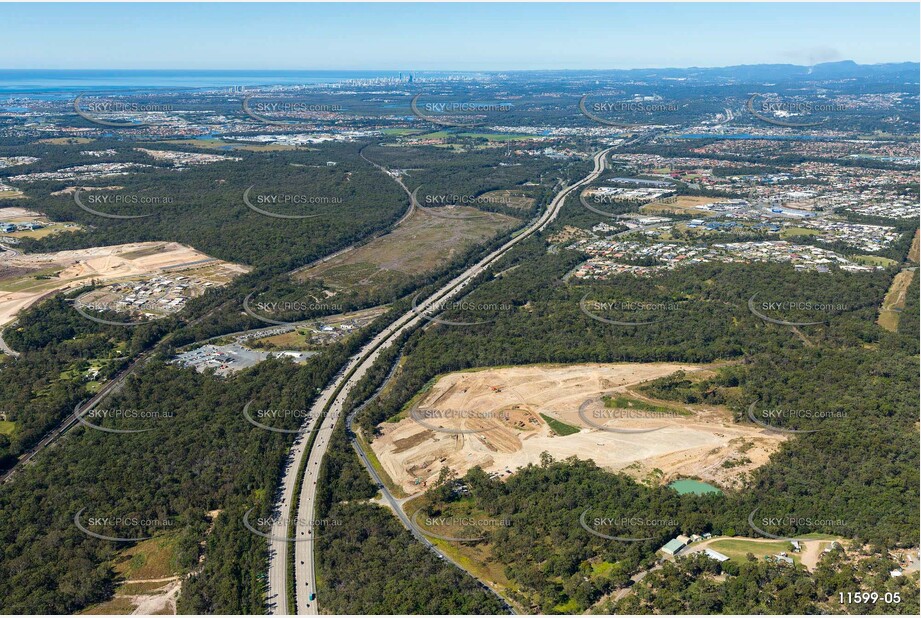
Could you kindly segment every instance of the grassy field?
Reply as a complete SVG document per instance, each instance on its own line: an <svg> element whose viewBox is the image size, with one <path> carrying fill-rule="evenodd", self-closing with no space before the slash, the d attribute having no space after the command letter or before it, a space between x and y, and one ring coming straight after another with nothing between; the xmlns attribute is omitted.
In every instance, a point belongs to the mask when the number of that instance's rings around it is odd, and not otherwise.
<svg viewBox="0 0 921 618"><path fill-rule="evenodd" d="M31 230L14 232L7 235L15 238L25 238L40 239L54 234L66 232L76 232L82 229L80 226L74 223L55 223L47 223L43 228L36 230Z"/></svg>
<svg viewBox="0 0 921 618"><path fill-rule="evenodd" d="M49 278L61 271L61 267L52 267L31 272L25 275L3 280L0 280L0 291L13 292L18 292L26 290L40 291L46 288L51 290L59 284L55 281Z"/></svg>
<svg viewBox="0 0 921 618"><path fill-rule="evenodd" d="M385 135L402 136L411 135L416 135L422 133L422 131L417 129L401 128L391 128L382 130L382 133Z"/></svg>
<svg viewBox="0 0 921 618"><path fill-rule="evenodd" d="M540 136L538 136L527 134L515 134L493 133L460 133L459 137L486 139L489 141L502 142L535 139Z"/></svg>
<svg viewBox="0 0 921 618"><path fill-rule="evenodd" d="M419 139L425 139L423 140L434 139L443 139L451 135L446 131L435 131L427 134L419 135Z"/></svg>
<svg viewBox="0 0 921 618"><path fill-rule="evenodd" d="M162 145L184 145L207 149L228 151L226 150L239 150L255 152L268 152L297 150L296 146L281 144L262 144L231 141L227 141L216 139L189 139L185 140L173 140L157 142Z"/></svg>
<svg viewBox="0 0 921 618"><path fill-rule="evenodd" d="M19 207L0 208L0 220L16 224L33 223L41 224L43 228L36 230L18 231L6 233L3 235L14 238L30 238L39 239L56 233L69 231L74 232L83 229L75 222L56 222L48 220L44 215ZM7 196L7 192L0 191L0 198L17 196Z"/></svg>
<svg viewBox="0 0 921 618"><path fill-rule="evenodd" d="M569 425L542 413L540 415L555 433L560 436L565 436L579 433L580 429L571 425Z"/></svg>
<svg viewBox="0 0 921 618"><path fill-rule="evenodd" d="M168 577L181 574L174 563L173 556L176 543L179 537L175 534L163 534L148 540L140 542L134 546L121 552L114 565L114 571L125 580L140 579L154 579Z"/></svg>
<svg viewBox="0 0 921 618"><path fill-rule="evenodd" d="M112 568L120 582L116 588L112 598L102 603L88 607L82 614L110 615L125 615L134 613L143 599L165 594L165 590L173 583L169 579L184 575L176 565L174 555L178 538L177 533L168 533L139 543L120 552L113 561Z"/></svg>
<svg viewBox="0 0 921 618"><path fill-rule="evenodd" d="M506 576L504 566L493 558L491 544L487 542L467 543L453 542L427 536L427 538L447 556L459 564L479 580L487 582L501 593L505 589L518 589ZM472 510L456 503L451 503L451 517L490 518L485 512ZM421 499L417 498L406 503L404 509L408 516L412 517L421 505ZM420 515L417 520L420 528L424 530L422 523L425 519ZM441 530L437 533L447 536L453 536L450 531ZM462 538L470 532L456 531L458 538Z"/></svg>
<svg viewBox="0 0 921 618"><path fill-rule="evenodd" d="M915 234L909 251L907 256L908 260L919 263L919 253L921 253L921 229L918 229Z"/></svg>
<svg viewBox="0 0 921 618"><path fill-rule="evenodd" d="M726 539L712 542L708 547L729 557L731 561L742 563L747 561L746 557L749 552L759 559L763 559L765 555L772 556L781 552L786 552L798 566L800 562L799 556L792 552L791 543L787 541L768 541L737 539Z"/></svg>
<svg viewBox="0 0 921 618"><path fill-rule="evenodd" d="M452 133L446 130L440 130L416 136L421 140L445 139L449 137L455 137L471 139L484 139L490 142L495 142L499 143L503 142L538 139L541 136L527 134L487 133L472 132Z"/></svg>
<svg viewBox="0 0 921 618"><path fill-rule="evenodd" d="M512 208L523 210L527 210L531 208L535 202L534 198L528 196L523 194L519 191L509 190L498 190L485 193L478 197L488 200L495 200L495 203L503 205Z"/></svg>
<svg viewBox="0 0 921 618"><path fill-rule="evenodd" d="M11 421L7 421L3 420L5 421L0 421L0 435L12 435L15 430L15 422Z"/></svg>
<svg viewBox="0 0 921 618"><path fill-rule="evenodd" d="M591 566L592 570L592 574L598 576L605 576L611 573L618 564L614 562L601 561L601 562L592 563Z"/></svg>
<svg viewBox="0 0 921 618"><path fill-rule="evenodd" d="M313 336L309 330L299 328L292 331L256 340L250 343L250 347L259 348L271 346L274 349L297 350L309 350L315 347L310 342Z"/></svg>
<svg viewBox="0 0 921 618"><path fill-rule="evenodd" d="M373 293L403 283L445 264L460 252L475 243L483 241L512 226L516 220L507 216L479 211L471 208L457 208L451 210L451 216L465 218L447 218L420 212L415 213L397 228L365 245L296 275L298 280L321 279L327 288L336 291L363 291Z"/></svg>
<svg viewBox="0 0 921 618"><path fill-rule="evenodd" d="M670 214L696 214L712 216L716 214L705 210L701 210L697 208L700 205L726 201L725 199L694 196L679 196L672 201L663 202L654 201L644 205L638 210L643 213Z"/></svg>
<svg viewBox="0 0 921 618"><path fill-rule="evenodd" d="M636 398L623 395L605 396L603 400L606 408L638 410L661 413L685 415L690 415L688 411L681 408L664 405L656 404Z"/></svg>
<svg viewBox="0 0 921 618"><path fill-rule="evenodd" d="M896 260L880 256L868 255L854 255L848 257L859 264L874 266L890 267L899 264Z"/></svg>
<svg viewBox="0 0 921 618"><path fill-rule="evenodd" d="M312 329L317 329L322 324L335 328L348 322L354 324L361 329L387 310L387 305L365 310L343 314L333 315L309 322L291 331L254 340L248 343L248 347L270 349L309 350L319 349L328 345L334 340L330 337L318 337ZM344 339L335 339L340 341Z"/></svg>
<svg viewBox="0 0 921 618"><path fill-rule="evenodd" d="M35 143L59 145L77 145L75 144L83 145L91 143L95 141L94 139L82 137L60 137L56 138L52 138L38 139Z"/></svg>
<svg viewBox="0 0 921 618"><path fill-rule="evenodd" d="M447 556L460 565L480 581L487 582L502 594L505 589L519 589L506 577L504 566L492 557L491 547L488 543L462 544L434 538L428 539Z"/></svg>
<svg viewBox="0 0 921 618"><path fill-rule="evenodd" d="M819 231L811 229L798 227L790 227L783 229L780 233L780 238L785 239L797 236L816 236L821 235Z"/></svg>

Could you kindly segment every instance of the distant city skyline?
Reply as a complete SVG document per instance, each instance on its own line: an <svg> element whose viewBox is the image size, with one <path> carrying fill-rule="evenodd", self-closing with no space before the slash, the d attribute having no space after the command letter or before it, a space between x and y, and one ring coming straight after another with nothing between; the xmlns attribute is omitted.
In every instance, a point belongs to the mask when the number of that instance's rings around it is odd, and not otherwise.
<svg viewBox="0 0 921 618"><path fill-rule="evenodd" d="M573 4L399 3L287 4L223 3L167 4L39 4L5 3L0 8L0 69L245 70L509 71L711 67L747 64L814 64L845 59L865 64L919 60L919 5L915 3L795 3L739 4L713 3Z"/></svg>

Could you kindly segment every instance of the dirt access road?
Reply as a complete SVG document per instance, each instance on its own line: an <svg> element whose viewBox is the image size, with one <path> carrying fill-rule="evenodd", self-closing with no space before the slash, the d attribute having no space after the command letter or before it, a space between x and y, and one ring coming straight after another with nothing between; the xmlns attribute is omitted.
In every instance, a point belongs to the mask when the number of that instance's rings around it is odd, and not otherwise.
<svg viewBox="0 0 921 618"><path fill-rule="evenodd" d="M475 465L504 479L520 467L538 463L544 451L559 460L574 456L595 461L597 465L642 479L658 469L664 482L679 476L693 476L724 486L733 486L747 473L764 463L785 437L750 423L736 423L730 410L716 406L682 406L672 402L651 400L635 388L643 383L681 371L686 373L713 372L710 366L674 363L620 363L610 364L542 365L483 369L446 374L409 409L402 421L382 423L371 447L391 480L409 494L422 490L447 466L461 476ZM646 410L604 406L603 396L623 397L631 403L650 407ZM559 436L548 419L568 425L573 433ZM731 459L735 465L722 465Z"/></svg>

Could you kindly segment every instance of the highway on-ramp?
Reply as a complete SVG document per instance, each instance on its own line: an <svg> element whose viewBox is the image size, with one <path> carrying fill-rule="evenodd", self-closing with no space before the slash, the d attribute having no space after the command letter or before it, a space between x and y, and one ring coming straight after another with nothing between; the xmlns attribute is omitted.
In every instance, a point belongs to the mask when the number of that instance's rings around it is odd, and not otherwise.
<svg viewBox="0 0 921 618"><path fill-rule="evenodd" d="M581 187L595 181L605 169L607 154L614 148L608 148L594 155L594 170L583 179L561 190L540 217L521 232L446 284L436 292L382 330L349 359L337 376L321 393L312 406L310 417L320 426L304 428L304 436L315 429L316 435L313 447L308 455L296 512L293 539L287 539L287 518L282 516L273 528L270 541L269 600L271 613L289 614L286 590L287 542L295 542L294 580L297 614L317 614L317 599L310 600L310 595L317 594L313 537L324 530L314 522L317 478L322 460L328 447L332 432L343 410L344 403L351 389L361 380L383 350L405 333L429 318L423 314L437 309L441 304L462 292L470 282L485 271L519 242L546 227L558 215L567 196ZM281 482L279 509L281 513L287 513L294 497L296 478L306 450L306 441L302 438L294 446Z"/></svg>

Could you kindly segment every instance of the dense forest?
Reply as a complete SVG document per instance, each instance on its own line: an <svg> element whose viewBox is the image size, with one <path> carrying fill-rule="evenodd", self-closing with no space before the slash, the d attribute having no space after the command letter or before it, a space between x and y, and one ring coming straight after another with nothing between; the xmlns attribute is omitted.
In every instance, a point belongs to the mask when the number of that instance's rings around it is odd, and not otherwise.
<svg viewBox="0 0 921 618"><path fill-rule="evenodd" d="M270 266L278 272L300 266L360 239L398 219L408 206L408 199L395 183L382 182L380 172L358 157L359 144L328 146L320 151L283 151L268 153L233 152L231 156L243 160L229 160L177 170L157 163L153 158L133 151L131 157L144 156L147 167L134 170L131 175L104 179L96 186L121 188L103 194L170 199L169 203L146 204L94 205L94 209L117 215L152 215L139 219L108 219L79 209L72 194L50 195L67 187L66 181L37 181L25 186L31 207L58 221L74 221L89 228L83 232L61 234L21 243L24 250L34 252L133 242L167 240L189 245L213 257L254 266ZM263 203L261 208L283 215L319 215L308 219L278 219L248 209L242 197L247 187L252 187L250 202L259 207L259 197L289 200L272 206ZM33 164L45 168L54 169L54 159ZM141 144L152 150L167 150L163 144ZM336 166L327 166L326 161L336 161Z"/></svg>
<svg viewBox="0 0 921 618"><path fill-rule="evenodd" d="M894 565L893 561L878 557L853 559L840 547L823 556L814 574L779 563L767 562L752 556L747 563L740 565L730 562L722 564L699 554L672 563L667 562L635 586L633 593L616 602L605 603L595 613L634 614L792 614L808 615L829 613L870 614L918 614L918 585L909 577L888 578L888 572ZM850 603L847 608L840 600L839 591L862 592L876 592L881 596L878 603ZM885 593L899 594L900 603L883 601Z"/></svg>
<svg viewBox="0 0 921 618"><path fill-rule="evenodd" d="M840 514L845 524L828 530L880 548L917 545L918 276L914 277L896 334L875 325L877 310L896 269L868 273L800 272L781 264L703 264L644 279L625 274L591 284L566 277L585 257L548 241L568 225L584 226L599 221L572 196L554 226L520 244L467 288L473 308L448 309L445 319L478 323L467 327L426 324L385 354L348 402L355 407L375 391L399 352L404 360L389 387L358 414L355 423L369 437L436 376L473 367L543 363L682 361L725 363L715 377L699 382L677 374L646 386L657 398L727 405L741 423L752 400L776 407L817 409L835 414L830 420L788 419L786 429L822 429L789 439L743 490L701 497L641 484L582 460L553 461L549 456L500 483L475 468L462 479L470 492L460 496L447 481L423 498L429 514L471 512L507 517L513 524L487 533L488 554L517 589L512 598L523 607L547 613L600 609L621 612L720 612L760 613L837 611L827 599L854 582L873 583L870 566L851 567L835 554L812 576L764 563L722 566L698 557L653 571L622 601L607 596L630 585L633 572L655 566L654 550L677 533L746 534L751 510ZM103 425L144 432L116 435L78 426L0 490L0 613L73 613L109 598L119 581L110 564L122 545L87 536L73 525L75 513L118 514L171 521L170 529L98 529L117 536L180 534L179 562L187 574L178 608L183 613L263 613L265 606L266 543L242 526L245 511L268 517L292 436L257 429L241 416L244 403L255 398L281 407L306 408L360 344L407 309L413 294L431 292L501 240L461 251L443 266L378 295L349 297L340 307L271 316L291 321L390 302L390 311L368 328L299 366L276 358L225 379L166 363L178 346L264 325L241 311L247 293L277 301L319 297L322 283L296 281L290 271L389 228L409 207L402 189L359 156L404 172L407 186L432 194L463 196L511 188L536 200L528 212L484 203L477 207L526 219L543 208L561 184L586 174L590 163L517 156L500 147L459 153L437 148L335 143L313 150L226 153L242 159L181 170L166 168L117 139L99 145L120 149L116 160L155 166L113 180L123 193L170 196L175 201L146 218L127 222L96 217L77 208L70 196L50 196L67 183L39 182L27 187L30 205L57 220L80 222L85 231L21 243L29 252L148 240L177 240L219 258L253 265L253 271L188 303L183 315L128 329L90 323L72 311L72 294L56 296L24 312L4 338L23 355L0 364L0 406L17 425L11 436L0 435L0 469L9 465L78 404L143 353L148 356L104 405L162 413L153 420L104 420ZM501 613L506 609L483 585L421 546L388 510L370 501L377 492L339 424L322 466L317 515L345 522L324 531L317 541L322 608L333 613ZM319 218L284 222L255 213L241 202L250 185L257 193L333 196L342 202L309 207ZM612 544L583 530L578 516L587 510L598 515L651 515L670 523L644 530L645 542ZM763 321L747 308L753 294L761 301L801 300L832 305L831 311L788 310L773 317L819 324L794 329ZM75 146L16 145L15 153L42 157L24 172L88 163ZM572 122L573 110L557 102L527 100L509 115L522 121L548 107ZM638 302L666 308L589 314L584 301ZM907 249L907 235L886 254L900 259ZM597 318L651 323L615 327ZM751 158L758 170L783 162ZM219 512L207 537L205 512ZM917 587L898 581L899 590L917 596ZM891 611L917 610L915 600ZM691 114L686 103L675 116ZM784 534L816 531L790 528Z"/></svg>
<svg viewBox="0 0 921 618"><path fill-rule="evenodd" d="M320 601L325 612L336 614L362 613L449 614L505 613L501 602L473 578L441 560L416 540L386 508L366 502L378 492L347 440L344 425L340 424L335 432L319 478L318 517L339 520L343 525L327 527L317 539L318 569L324 581L324 595Z"/></svg>
<svg viewBox="0 0 921 618"><path fill-rule="evenodd" d="M514 249L481 284L467 298L471 303L499 307L494 312L446 311L446 319L486 322L470 327L431 325L409 337L395 382L356 419L365 434L373 437L377 424L396 415L415 394L439 374L475 367L553 362L733 361L709 381L695 382L678 375L649 384L647 391L660 398L728 405L743 423L747 406L755 400L777 408L823 410L828 419L787 419L787 429L821 429L786 441L768 464L757 470L745 489L699 500L644 486L581 461L549 462L520 471L502 483L475 469L462 478L471 495L458 504L450 495L430 498L435 513L457 507L512 519L513 524L489 534L490 558L504 567L507 578L523 590L519 603L544 612L585 610L620 585L638 568L649 565L653 550L674 534L708 532L735 535L750 533L747 517L755 507L771 513L836 513L843 522L823 530L786 528L783 535L825 531L882 547L909 547L917 543L919 459L917 445L917 300L911 300L903 313L898 334L886 332L875 324L879 304L896 270L869 273L797 272L785 265L705 265L678 269L650 279L621 275L602 283L560 284L580 257L567 252L548 252L539 238ZM599 548L578 525L578 513L595 499L621 514L643 512L666 513L677 525L659 531L648 544ZM668 307L668 312L630 313L636 321L659 320L641 327L615 327L592 319L579 310L580 299L647 302ZM832 305L831 311L788 311L777 318L822 323L796 329L767 323L747 310L750 296L766 299L800 299ZM777 567L754 565L743 569L734 585L749 587ZM602 576L584 577L600 563L617 563ZM768 597L753 596L743 611L756 611ZM814 608L807 594L788 607ZM728 604L724 611L742 611L743 605ZM603 317L626 319L625 313Z"/></svg>
<svg viewBox="0 0 921 618"><path fill-rule="evenodd" d="M119 545L87 536L74 526L74 516L82 507L99 516L115 514L171 521L170 532L199 525L206 511L221 511L204 550L207 560L187 584L181 602L187 611L210 613L261 613L264 605L265 540L242 528L242 514L253 506L260 517L270 515L276 483L293 436L259 429L246 421L241 411L251 398L280 408L299 409L309 404L362 339L335 346L301 367L286 360L268 360L227 380L151 360L105 403L110 408L160 412L150 418L94 421L118 429L146 429L142 433L112 434L83 427L72 430L53 448L55 457L41 457L37 463L24 469L0 494L0 538L4 550L0 576L4 612L71 613L108 597L115 583L114 572L107 565ZM96 530L100 533L119 536L155 535L165 530ZM292 429L299 422L293 416L278 419L279 428Z"/></svg>
<svg viewBox="0 0 921 618"><path fill-rule="evenodd" d="M118 326L101 325L87 320L74 311L70 301L82 291L77 290L66 295L59 295L24 312L15 327L7 328L3 335L6 341L22 354L13 362L5 361L0 372L0 410L6 411L7 420L16 423L16 431L8 436L0 434L0 472L15 463L15 458L34 444L81 401L90 397L101 382L112 378L128 364L129 360L147 348L163 334L167 324L162 322L129 329Z"/></svg>
<svg viewBox="0 0 921 618"><path fill-rule="evenodd" d="M265 602L266 544L242 525L242 514L255 507L254 516L269 516L277 482L292 436L256 429L242 417L242 407L250 398L288 408L305 408L357 347L410 305L405 292L434 290L485 250L473 246L388 298L395 306L370 327L299 366L274 359L224 379L167 364L176 348L205 338L265 325L242 312L242 300L250 292L275 300L300 299L317 291L308 284L295 285L286 272L337 248L383 229L404 212L409 202L398 186L357 156L358 146L333 146L320 154L299 152L277 154L291 164L292 178L278 177L281 185L304 192L301 182L320 193L339 177L373 184L356 192L377 196L379 207L366 206L367 228L359 227L355 212L341 212L344 236L331 227L312 234L295 225L279 225L242 207L232 219L255 217L257 226L246 225L255 244L227 229L195 227L231 212L202 191L224 174L225 207L247 180L235 177L233 192L227 162L200 169L150 171L155 177L131 176L134 189L161 187L170 175L184 192L208 204L174 219L164 216L135 228L95 217L84 233L22 243L31 251L173 237L212 254L255 264L255 270L190 302L180 315L129 329L87 321L73 310L72 299L84 290L54 297L24 312L4 336L21 357L3 360L0 399L17 429L0 443L0 452L8 464L100 386L145 352L148 358L136 365L121 387L99 405L109 410L138 410L150 418L107 418L94 422L113 429L142 430L132 434L113 434L84 427L73 428L34 464L22 469L0 495L0 540L3 546L0 606L6 612L71 613L109 598L119 581L111 565L123 544L93 539L74 527L74 515L85 508L88 516L115 512L171 523L169 530L95 529L99 533L120 537L180 534L179 566L189 573L179 600L179 611L205 613L261 613ZM502 611L501 604L475 581L413 543L406 543L407 560L417 565L415 590L405 590L403 608L424 611ZM39 207L64 220L80 219L66 200L48 199ZM375 506L367 516L377 520L382 540L399 532L399 525ZM277 170L280 160L264 161L244 154L246 169ZM356 303L334 309L270 317L300 319L363 306ZM339 160L339 166L306 171L298 166L311 161ZM201 550L197 544L205 537L205 512L218 512ZM352 156L362 170L342 169ZM53 186L35 187L36 197ZM420 590L430 591L422 605ZM371 598L354 599L355 607ZM259 244L273 250L262 255Z"/></svg>

